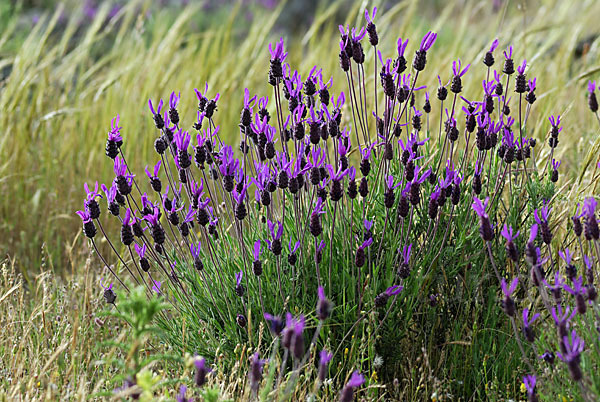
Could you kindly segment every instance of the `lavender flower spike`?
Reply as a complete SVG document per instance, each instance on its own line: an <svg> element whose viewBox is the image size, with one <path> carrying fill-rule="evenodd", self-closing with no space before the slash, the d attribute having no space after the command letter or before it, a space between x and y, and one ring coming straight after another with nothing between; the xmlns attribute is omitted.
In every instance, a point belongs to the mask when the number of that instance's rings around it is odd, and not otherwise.
<svg viewBox="0 0 600 402"><path fill-rule="evenodd" d="M332 309L333 305L325 296L324 290L322 286L318 286L318 301L316 311L317 317L320 321L324 321L330 316Z"/></svg>
<svg viewBox="0 0 600 402"><path fill-rule="evenodd" d="M329 363L333 356L333 354L326 351L327 350L322 350L319 355L320 356L318 377L320 382L324 382L327 374L327 367Z"/></svg>
<svg viewBox="0 0 600 402"><path fill-rule="evenodd" d="M511 296L517 286L518 282L518 277L514 277L509 287L506 281L503 277L501 283L501 288L504 295L503 306L504 311L508 316L513 317L515 313L515 305L514 301Z"/></svg>
<svg viewBox="0 0 600 402"><path fill-rule="evenodd" d="M536 394L536 376L534 375L527 375L523 377L523 383L525 387L526 391L528 395L528 402L537 402L538 398Z"/></svg>
<svg viewBox="0 0 600 402"><path fill-rule="evenodd" d="M350 379L341 392L340 398L340 402L352 402L354 399L354 390L364 384L365 380L364 376L357 371L354 371Z"/></svg>
<svg viewBox="0 0 600 402"><path fill-rule="evenodd" d="M206 360L203 358L198 359L197 357L194 362L195 368L196 366L196 371L194 379L196 386L201 387L207 382L206 377L212 370L212 368L206 366Z"/></svg>
<svg viewBox="0 0 600 402"><path fill-rule="evenodd" d="M523 321L523 331L526 339L530 342L534 342L535 338L535 334L532 328L531 329L531 324L540 317L539 313L534 314L529 320L529 309L525 308L523 311L522 315Z"/></svg>
<svg viewBox="0 0 600 402"><path fill-rule="evenodd" d="M487 197L483 203L478 198L474 196L473 198L474 202L473 201L472 207L479 217L480 221L480 234L484 241L491 241L494 236L493 228L490 222L489 217L485 211L488 205L489 201L489 197Z"/></svg>

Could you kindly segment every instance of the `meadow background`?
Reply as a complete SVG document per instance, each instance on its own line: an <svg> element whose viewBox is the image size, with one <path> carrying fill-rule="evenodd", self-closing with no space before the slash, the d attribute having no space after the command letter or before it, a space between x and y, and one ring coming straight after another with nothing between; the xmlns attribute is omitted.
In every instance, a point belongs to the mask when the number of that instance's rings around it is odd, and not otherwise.
<svg viewBox="0 0 600 402"><path fill-rule="evenodd" d="M561 170L568 178L560 203L570 209L580 193L597 194L596 166L600 153L600 138L594 116L588 111L585 99L587 80L600 77L599 1L404 1L398 2L336 1L190 2L173 0L112 3L35 1L0 2L0 259L3 263L0 278L0 397L11 401L18 395L34 398L80 398L102 387L102 379L111 375L110 367L102 364L106 351L97 347L99 341L125 335L121 327L100 325L101 291L97 281L104 275L97 259L89 255L75 211L82 207L83 183L110 176L111 166L105 160L104 143L111 119L119 112L123 128L124 147L134 171L143 172L140 162L150 160L155 133L147 108L147 98L167 97L172 90L183 91L179 112L189 120L196 106L192 88L202 88L205 82L220 92L219 117L222 138L229 142L237 140L237 124L245 87L267 95L268 44L283 35L292 63L303 72L318 64L339 83L344 81L337 61L338 24L362 24L364 8L375 5L386 11L378 21L380 37L409 37L414 42L430 29L439 33L437 47L445 50L430 53L423 81L434 82L437 74L449 77L451 61L459 57L465 62L478 64L493 38L517 46L517 60L525 56L538 79L538 101L531 117L537 121L554 113L564 116L558 159L562 160ZM493 389L499 385L491 378L483 386L500 399L518 390ZM537 125L527 134L546 142L548 125ZM381 51L390 55L395 49L394 41L384 40ZM469 81L465 94L476 90L477 81ZM580 186L581 182L591 183L591 189ZM565 209L556 215L574 213ZM219 380L227 388L227 377Z"/></svg>

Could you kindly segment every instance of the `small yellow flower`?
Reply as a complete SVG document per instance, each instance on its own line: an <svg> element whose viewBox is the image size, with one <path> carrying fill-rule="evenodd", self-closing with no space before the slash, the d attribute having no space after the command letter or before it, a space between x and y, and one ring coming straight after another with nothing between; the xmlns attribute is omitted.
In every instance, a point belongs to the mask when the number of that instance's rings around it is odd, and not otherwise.
<svg viewBox="0 0 600 402"><path fill-rule="evenodd" d="M371 380L376 382L378 378L376 370L375 372L374 370L371 376Z"/></svg>
<svg viewBox="0 0 600 402"><path fill-rule="evenodd" d="M521 383L520 389L521 393L526 393L526 391L527 391L524 383Z"/></svg>
<svg viewBox="0 0 600 402"><path fill-rule="evenodd" d="M347 347L346 347L344 351L344 358L346 358L348 354L349 350Z"/></svg>

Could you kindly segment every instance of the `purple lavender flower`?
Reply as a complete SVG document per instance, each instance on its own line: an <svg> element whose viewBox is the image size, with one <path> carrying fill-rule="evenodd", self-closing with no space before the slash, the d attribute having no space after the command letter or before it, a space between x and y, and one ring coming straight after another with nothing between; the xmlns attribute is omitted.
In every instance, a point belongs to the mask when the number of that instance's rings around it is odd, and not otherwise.
<svg viewBox="0 0 600 402"><path fill-rule="evenodd" d="M373 239L374 238L370 237L361 244L358 248L356 252L355 259L355 265L360 268L360 267L364 266L366 260L365 249L373 243Z"/></svg>
<svg viewBox="0 0 600 402"><path fill-rule="evenodd" d="M431 48L437 38L437 34L429 31L423 38L420 44L419 48L416 52L415 57L413 61L413 67L416 71L420 72L420 71L424 70L426 63L426 55L427 51Z"/></svg>
<svg viewBox="0 0 600 402"><path fill-rule="evenodd" d="M269 75L269 83L274 86L279 79L283 78L283 71L282 64L288 54L284 50L284 43L283 38L281 38L275 45L269 44L269 49L271 56Z"/></svg>
<svg viewBox="0 0 600 402"><path fill-rule="evenodd" d="M483 203L478 198L474 196L473 198L474 202L473 201L472 207L479 217L480 221L480 234L484 241L491 241L494 237L493 227L490 222L489 217L485 210L486 210L489 202L489 197L487 197Z"/></svg>
<svg viewBox="0 0 600 402"><path fill-rule="evenodd" d="M564 353L557 353L558 357L567 364L570 373L573 380L577 382L582 380L583 376L580 366L580 356L584 349L585 343L583 339L577 336L577 335L574 329L571 333L570 339L566 334L562 339L562 343L564 346Z"/></svg>
<svg viewBox="0 0 600 402"><path fill-rule="evenodd" d="M104 291L103 292L103 296L107 304L114 304L117 297L113 290L112 289L113 285L111 282L108 286L104 286L103 282L103 278L101 278L100 283L100 284Z"/></svg>
<svg viewBox="0 0 600 402"><path fill-rule="evenodd" d="M505 64L504 62L503 72L508 75L512 75L514 72L514 62L512 58L513 52L513 46L509 46L503 53L505 58Z"/></svg>
<svg viewBox="0 0 600 402"><path fill-rule="evenodd" d="M494 61L493 53L496 49L497 48L499 43L498 39L495 39L492 43L489 49L486 53L484 57L483 63L488 67L490 67L494 64L495 60Z"/></svg>
<svg viewBox="0 0 600 402"><path fill-rule="evenodd" d="M84 208L84 210L76 211L77 215L79 215L83 222L83 231L86 237L87 237L91 239L96 235L97 231L97 230L94 223L93 222L90 214L87 210L87 208Z"/></svg>
<svg viewBox="0 0 600 402"><path fill-rule="evenodd" d="M185 385L181 385L179 394L176 397L176 402L193 402L193 399L187 399L185 395L187 391L187 387Z"/></svg>
<svg viewBox="0 0 600 402"><path fill-rule="evenodd" d="M264 317L269 323L269 327L271 331L274 336L279 336L284 329L285 325L284 321L279 317L278 316L274 316L268 313L264 313Z"/></svg>
<svg viewBox="0 0 600 402"><path fill-rule="evenodd" d="M239 271L239 272L235 274L235 278L236 284L234 289L237 296L242 298L245 292L245 288L241 282L242 282L243 275L243 271Z"/></svg>
<svg viewBox="0 0 600 402"><path fill-rule="evenodd" d="M282 250L281 237L283 233L283 226L282 222L278 221L275 223L268 220L268 227L273 241L266 240L269 246L274 255L279 256Z"/></svg>
<svg viewBox="0 0 600 402"><path fill-rule="evenodd" d="M505 224L503 229L500 234L506 239L506 250L508 255L514 262L518 262L519 258L517 249L514 240L519 236L520 232L519 230L515 235L513 232L513 228Z"/></svg>
<svg viewBox="0 0 600 402"><path fill-rule="evenodd" d="M469 64L461 70L462 66L461 65L461 61L459 58L458 63L455 60L452 67L453 75L451 87L451 91L456 94L462 92L462 83L461 78L468 70L471 64Z"/></svg>
<svg viewBox="0 0 600 402"><path fill-rule="evenodd" d="M562 291L564 283L560 274L557 270L555 273L555 277L554 284L552 285L548 284L548 283L544 278L543 281L544 285L550 290L553 296L556 303L560 305L561 301Z"/></svg>
<svg viewBox="0 0 600 402"><path fill-rule="evenodd" d="M504 278L502 278L501 283L501 288L504 295L503 304L503 308L505 312L508 316L513 317L515 313L515 305L514 301L511 296L515 290L517 286L518 282L518 277L515 277L509 286Z"/></svg>
<svg viewBox="0 0 600 402"><path fill-rule="evenodd" d="M151 99L149 99L148 102L151 113L152 112L154 119L155 124L157 129L161 130L165 127L165 123L162 114L161 116L161 111L163 107L163 101L161 98L156 109L154 107Z"/></svg>
<svg viewBox="0 0 600 402"><path fill-rule="evenodd" d="M263 367L266 361L259 358L259 353L257 352L251 357L249 376L250 383L252 392L255 393L258 391L259 385L262 378Z"/></svg>
<svg viewBox="0 0 600 402"><path fill-rule="evenodd" d="M562 130L562 127L559 127L561 122L561 116L559 115L557 116L550 116L549 119L551 126L549 142L549 146L552 148L556 148L559 142L558 139L559 134Z"/></svg>
<svg viewBox="0 0 600 402"><path fill-rule="evenodd" d="M537 223L541 232L542 239L548 246L551 242L552 238L552 234L550 230L548 221L551 210L547 204L544 204L542 207L534 210L534 216Z"/></svg>
<svg viewBox="0 0 600 402"><path fill-rule="evenodd" d="M593 197L587 197L584 201L582 212L583 212L585 228L584 232L586 239L591 241L592 239L597 241L600 237L600 231L597 219L595 215L597 203L596 199Z"/></svg>
<svg viewBox="0 0 600 402"><path fill-rule="evenodd" d="M527 63L525 59L524 59L522 63L522 64L517 67L517 72L522 75L524 74L526 66Z"/></svg>
<svg viewBox="0 0 600 402"><path fill-rule="evenodd" d="M145 171L150 181L150 183L154 191L158 193L160 193L162 189L162 185L159 176L158 178L159 171L163 160L159 160L157 164L154 167L153 172L152 174L146 165L145 170Z"/></svg>
<svg viewBox="0 0 600 402"><path fill-rule="evenodd" d="M588 106L593 113L597 113L599 107L598 102L595 91L596 89L596 82L594 81L589 81L588 86Z"/></svg>
<svg viewBox="0 0 600 402"><path fill-rule="evenodd" d="M401 279L407 279L410 274L410 258L411 254L412 244L404 246L401 253L402 261L401 261L398 269L397 274ZM400 249L398 249L398 253L400 253Z"/></svg>
<svg viewBox="0 0 600 402"><path fill-rule="evenodd" d="M254 243L253 251L253 255L254 259L253 264L253 272L256 276L260 276L261 275L263 270L262 267L262 263L260 260L260 252L261 242L262 241L258 240Z"/></svg>
<svg viewBox="0 0 600 402"><path fill-rule="evenodd" d="M528 396L528 402L537 402L538 398L536 394L536 376L531 374L523 377L523 382L525 386Z"/></svg>
<svg viewBox="0 0 600 402"><path fill-rule="evenodd" d="M534 342L535 338L535 333L531 327L531 324L540 317L539 313L534 314L529 320L529 309L525 308L522 313L523 323L523 331L526 339L530 342Z"/></svg>
<svg viewBox="0 0 600 402"><path fill-rule="evenodd" d="M316 311L317 318L322 321L326 320L330 316L333 306L332 304L325 296L324 290L322 286L318 286L318 301Z"/></svg>
<svg viewBox="0 0 600 402"><path fill-rule="evenodd" d="M563 340L568 334L568 329L570 320L574 317L577 312L576 310L571 311L569 306L563 309L563 308L560 304L555 307L551 307L551 314L557 328L558 337L560 341L561 350L565 351L565 346Z"/></svg>
<svg viewBox="0 0 600 402"><path fill-rule="evenodd" d="M156 294L160 296L162 293L161 289L162 285L162 282L155 280L152 289L152 291L156 292Z"/></svg>
<svg viewBox="0 0 600 402"><path fill-rule="evenodd" d="M583 285L583 279L580 275L580 277L572 281L572 287L567 285L568 284L563 284L563 289L575 296L575 299L578 313L583 315L587 312L587 307L585 298L586 294L586 289Z"/></svg>
<svg viewBox="0 0 600 402"><path fill-rule="evenodd" d="M208 367L204 358L199 358L201 359L196 358L194 362L195 368L196 366L196 371L194 379L196 386L201 387L206 384L207 380L206 379L207 375L212 371L212 368Z"/></svg>
<svg viewBox="0 0 600 402"><path fill-rule="evenodd" d="M551 181L555 183L556 181L557 183L559 175L558 172L558 167L559 167L561 163L560 161L556 161L553 157L552 162L552 171L550 177Z"/></svg>
<svg viewBox="0 0 600 402"><path fill-rule="evenodd" d="M567 248L566 247L563 253L560 249L558 253L561 258L565 262L566 266L567 276L570 280L574 280L574 279L576 275L576 268L572 262L573 255L571 251Z"/></svg>
<svg viewBox="0 0 600 402"><path fill-rule="evenodd" d="M120 148L123 142L120 131L123 127L119 127L119 116L117 113L117 116L111 120L111 129L108 133L108 136L105 148L106 155L113 160L118 154Z"/></svg>
<svg viewBox="0 0 600 402"><path fill-rule="evenodd" d="M397 44L397 48L398 58L404 58L404 54L409 40L407 38L403 43L402 38L398 38Z"/></svg>
<svg viewBox="0 0 600 402"><path fill-rule="evenodd" d="M355 389L363 385L365 381L364 376L357 371L354 371L350 379L342 390L340 396L340 402L352 402L354 399L354 393Z"/></svg>
<svg viewBox="0 0 600 402"><path fill-rule="evenodd" d="M324 382L327 374L327 367L333 356L333 354L326 351L327 350L322 350L319 354L320 357L319 362L319 367L318 376L320 383Z"/></svg>
<svg viewBox="0 0 600 402"><path fill-rule="evenodd" d="M303 333L305 326L305 319L303 315L301 315L297 318L293 317L293 315L287 312L286 317L286 325L283 336L282 345L288 349L296 359L301 359L304 354L304 337Z"/></svg>
<svg viewBox="0 0 600 402"><path fill-rule="evenodd" d="M374 303L376 308L381 308L385 306L391 296L395 296L399 294L403 289L403 286L399 285L395 285L395 286L388 287L385 291L381 293L374 299Z"/></svg>

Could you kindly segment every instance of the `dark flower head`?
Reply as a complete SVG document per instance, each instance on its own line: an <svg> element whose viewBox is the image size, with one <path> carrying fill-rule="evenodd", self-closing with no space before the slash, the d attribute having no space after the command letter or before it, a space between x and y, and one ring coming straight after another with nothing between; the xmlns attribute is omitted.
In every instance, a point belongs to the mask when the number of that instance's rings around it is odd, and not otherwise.
<svg viewBox="0 0 600 402"><path fill-rule="evenodd" d="M327 319L330 315L333 307L332 303L326 298L324 290L322 286L318 286L318 299L317 306L316 310L317 318L322 321Z"/></svg>
<svg viewBox="0 0 600 402"><path fill-rule="evenodd" d="M319 354L319 379L322 383L325 379L327 367L333 356L333 354L326 351L327 350L322 350Z"/></svg>
<svg viewBox="0 0 600 402"><path fill-rule="evenodd" d="M262 375L264 364L267 361L259 358L259 353L257 352L251 357L249 377L251 386L251 389L255 392L258 390L259 384L262 378Z"/></svg>
<svg viewBox="0 0 600 402"><path fill-rule="evenodd" d="M212 370L212 368L208 367L204 358L199 358L201 359L196 358L194 362L195 368L196 368L195 379L194 378L195 383L198 387L202 387L206 382L206 377Z"/></svg>
<svg viewBox="0 0 600 402"><path fill-rule="evenodd" d="M283 330L285 326L285 324L283 320L279 317L278 316L274 316L268 313L264 313L264 317L269 323L269 327L274 336L279 336Z"/></svg>

